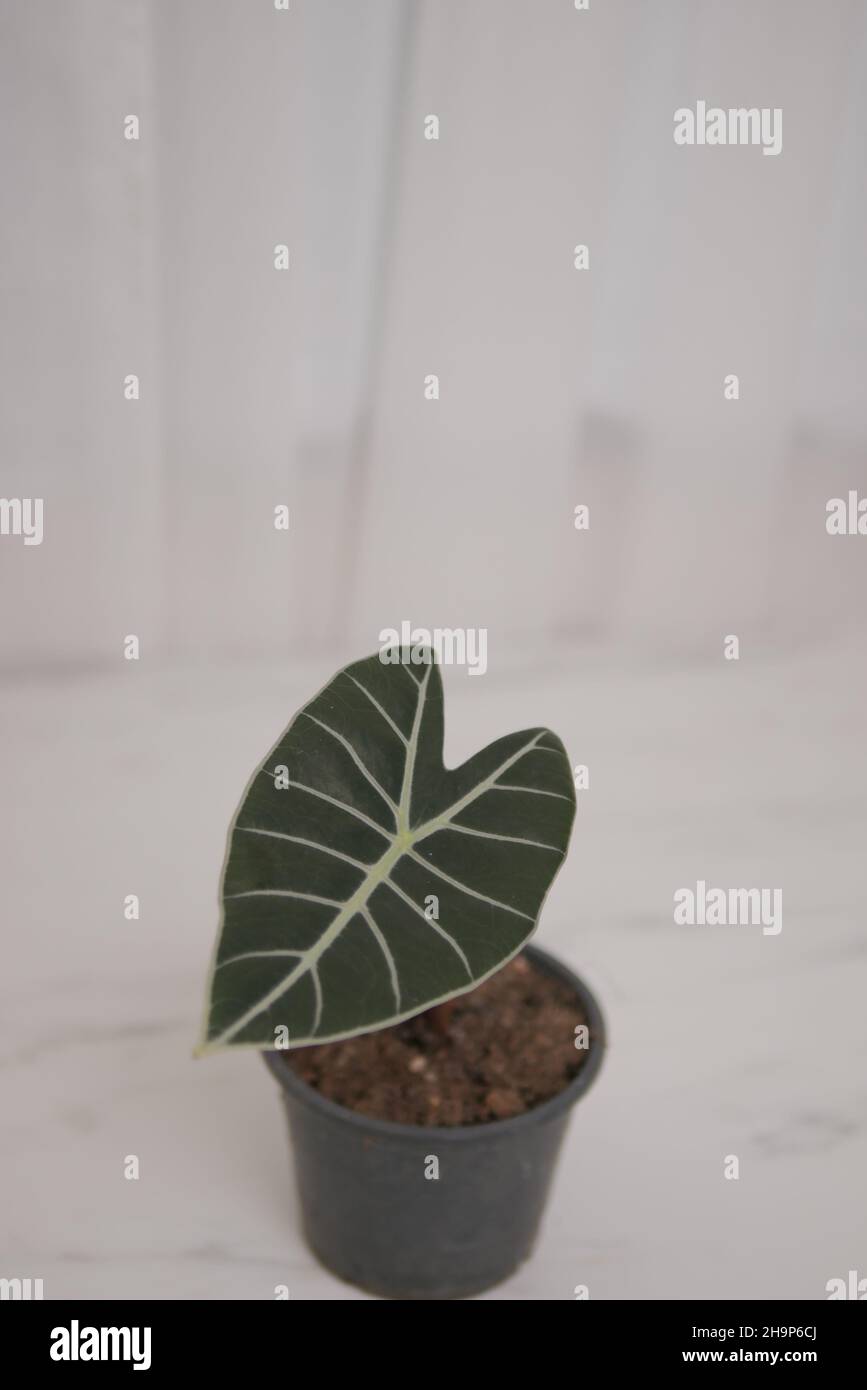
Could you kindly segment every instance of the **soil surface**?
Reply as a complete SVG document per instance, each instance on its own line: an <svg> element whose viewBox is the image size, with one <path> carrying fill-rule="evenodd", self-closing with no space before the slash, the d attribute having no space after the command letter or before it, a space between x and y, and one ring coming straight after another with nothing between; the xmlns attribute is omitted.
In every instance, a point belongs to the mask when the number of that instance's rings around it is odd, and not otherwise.
<svg viewBox="0 0 867 1390"><path fill-rule="evenodd" d="M453 1126L489 1122L519 1115L560 1092L581 1067L589 1052L575 1047L575 1027L586 1022L579 1000L565 983L543 973L520 955L480 986L437 1010L432 1010L392 1027L340 1041L285 1052L284 1061L326 1098L367 1116L408 1124Z"/></svg>

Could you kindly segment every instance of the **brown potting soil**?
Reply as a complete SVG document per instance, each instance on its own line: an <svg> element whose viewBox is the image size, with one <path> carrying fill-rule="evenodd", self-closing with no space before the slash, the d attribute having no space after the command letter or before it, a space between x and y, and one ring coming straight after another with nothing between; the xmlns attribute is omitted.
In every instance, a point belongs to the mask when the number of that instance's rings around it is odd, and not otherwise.
<svg viewBox="0 0 867 1390"><path fill-rule="evenodd" d="M547 975L520 955L475 989L440 1007L386 1029L343 1040L285 1052L285 1063L326 1098L366 1116L407 1124L454 1126L489 1122L519 1115L559 1093L580 1069L589 1052L576 1046L575 1027L587 1023L578 999L565 982Z"/></svg>

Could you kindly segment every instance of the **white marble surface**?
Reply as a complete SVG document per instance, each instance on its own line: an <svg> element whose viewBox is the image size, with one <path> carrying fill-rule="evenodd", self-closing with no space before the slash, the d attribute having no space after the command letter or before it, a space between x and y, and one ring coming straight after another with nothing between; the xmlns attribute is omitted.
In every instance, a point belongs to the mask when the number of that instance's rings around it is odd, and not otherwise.
<svg viewBox="0 0 867 1390"><path fill-rule="evenodd" d="M568 1299L579 1282L596 1298L823 1297L828 1278L867 1268L867 914L863 640L709 664L629 668L603 653L554 657L476 680L447 672L447 758L454 762L497 733L545 721L562 733L574 761L590 765L591 787L581 795L573 850L548 902L538 939L584 972L607 1012L611 1049L595 1088L576 1110L543 1235L533 1260L491 1299ZM3 771L2 1145L0 1275L44 1278L46 1297L270 1298L281 1282L299 1299L360 1298L319 1268L299 1239L283 1119L272 1081L250 1053L193 1060L226 826L250 769L300 702L341 662L327 659L308 666L156 671L130 664L114 673L7 684L0 693ZM699 877L721 886L782 886L785 924L776 938L750 928L675 927L671 894ZM125 922L121 903L132 892L141 895L141 921ZM141 1159L138 1183L122 1176L128 1153ZM727 1154L740 1157L739 1181L722 1177Z"/></svg>

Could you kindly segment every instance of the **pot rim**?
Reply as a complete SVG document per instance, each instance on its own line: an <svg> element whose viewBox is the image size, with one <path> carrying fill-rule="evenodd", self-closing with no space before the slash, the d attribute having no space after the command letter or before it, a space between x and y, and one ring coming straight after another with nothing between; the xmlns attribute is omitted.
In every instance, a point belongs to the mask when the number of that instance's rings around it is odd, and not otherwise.
<svg viewBox="0 0 867 1390"><path fill-rule="evenodd" d="M590 1046L584 1063L569 1084L554 1096L519 1115L504 1119L457 1126L424 1126L369 1117L324 1097L286 1065L283 1052L278 1050L262 1051L263 1060L284 1091L294 1099L312 1109L365 1133L427 1142L468 1142L505 1137L554 1118L572 1106L591 1086L600 1068L607 1043L606 1025L600 1006L588 985L561 960L535 945L527 945L523 952L545 973L561 979L573 989L582 1004L590 1030Z"/></svg>

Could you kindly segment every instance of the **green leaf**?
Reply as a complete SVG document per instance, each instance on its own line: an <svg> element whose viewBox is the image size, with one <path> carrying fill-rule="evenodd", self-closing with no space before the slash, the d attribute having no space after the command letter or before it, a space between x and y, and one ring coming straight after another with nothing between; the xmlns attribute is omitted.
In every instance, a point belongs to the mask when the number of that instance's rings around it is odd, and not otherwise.
<svg viewBox="0 0 867 1390"><path fill-rule="evenodd" d="M443 765L443 695L440 671L429 648L423 664L409 664L410 650L394 648L387 663L378 654L343 669L300 711L250 781L231 829L222 887L223 918L210 981L202 1052L229 1045L273 1049L276 1038L293 1048L388 1026L475 987L518 952L534 929L545 896L565 854L576 806L570 765L561 741L547 729L533 729L501 737L454 770Z"/></svg>

